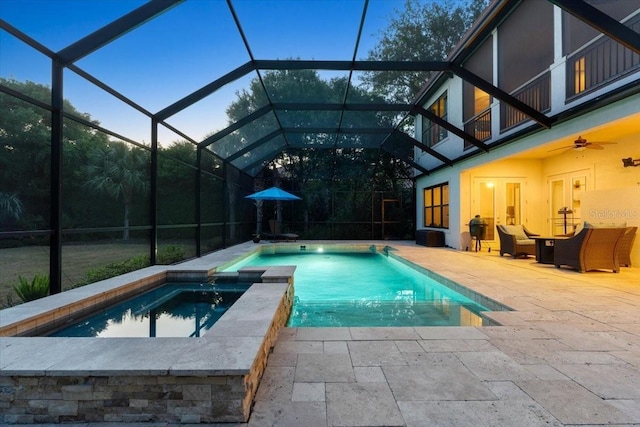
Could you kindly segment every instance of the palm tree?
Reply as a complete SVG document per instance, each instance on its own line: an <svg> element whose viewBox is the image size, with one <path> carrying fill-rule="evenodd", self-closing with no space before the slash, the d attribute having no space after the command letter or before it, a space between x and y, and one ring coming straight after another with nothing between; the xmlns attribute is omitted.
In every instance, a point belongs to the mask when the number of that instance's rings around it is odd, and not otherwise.
<svg viewBox="0 0 640 427"><path fill-rule="evenodd" d="M107 146L98 148L92 152L89 159L88 172L89 176L88 185L122 202L124 207L124 223L123 240L129 240L129 212L135 193L148 191L149 185L149 159L144 150L134 147L130 147L120 142L110 142Z"/></svg>
<svg viewBox="0 0 640 427"><path fill-rule="evenodd" d="M0 216L7 216L17 220L19 219L23 211L23 205L21 201L16 194L11 194L0 192Z"/></svg>

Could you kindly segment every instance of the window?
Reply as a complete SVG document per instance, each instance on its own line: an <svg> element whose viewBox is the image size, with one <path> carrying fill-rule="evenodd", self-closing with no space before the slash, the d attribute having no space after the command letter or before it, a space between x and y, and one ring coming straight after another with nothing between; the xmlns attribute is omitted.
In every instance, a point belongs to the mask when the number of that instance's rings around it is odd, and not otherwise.
<svg viewBox="0 0 640 427"><path fill-rule="evenodd" d="M423 117L423 127L422 142L426 145L430 147L441 141L447 137L448 133L446 129L428 119ZM440 98L427 109L435 115L445 120L447 119L447 93L445 92Z"/></svg>
<svg viewBox="0 0 640 427"><path fill-rule="evenodd" d="M490 95L486 92L474 86L474 115L477 115L486 110L490 107L491 100Z"/></svg>
<svg viewBox="0 0 640 427"><path fill-rule="evenodd" d="M424 189L424 227L449 228L449 193L448 182L430 187Z"/></svg>
<svg viewBox="0 0 640 427"><path fill-rule="evenodd" d="M575 71L574 82L575 86L574 91L575 94L578 94L586 90L586 76L585 57L583 56L576 59L574 65L574 73Z"/></svg>

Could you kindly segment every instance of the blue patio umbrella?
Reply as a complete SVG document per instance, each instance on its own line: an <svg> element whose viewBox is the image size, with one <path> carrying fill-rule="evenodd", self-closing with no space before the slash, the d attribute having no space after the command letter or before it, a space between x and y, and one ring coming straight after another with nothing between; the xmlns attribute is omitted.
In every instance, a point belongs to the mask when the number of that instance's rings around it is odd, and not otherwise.
<svg viewBox="0 0 640 427"><path fill-rule="evenodd" d="M258 201L268 200L273 201L286 201L301 200L301 198L297 196L287 192L277 187L271 187L269 188L244 197ZM260 234L261 228L261 223L260 218L258 218L257 229L256 234ZM257 205L258 212L261 206ZM274 206L274 209L277 210L277 206ZM274 216L278 216L275 213L274 211Z"/></svg>
<svg viewBox="0 0 640 427"><path fill-rule="evenodd" d="M297 200L301 200L301 198L297 196L287 192L277 187L273 187L266 189L244 197L255 200L269 200L278 201Z"/></svg>

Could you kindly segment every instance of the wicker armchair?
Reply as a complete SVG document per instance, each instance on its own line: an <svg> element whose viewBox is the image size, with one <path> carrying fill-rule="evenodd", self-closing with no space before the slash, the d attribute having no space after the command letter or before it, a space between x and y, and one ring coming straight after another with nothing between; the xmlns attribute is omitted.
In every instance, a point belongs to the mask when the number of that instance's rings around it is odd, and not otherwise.
<svg viewBox="0 0 640 427"><path fill-rule="evenodd" d="M625 231L625 228L583 228L579 233L574 236L567 239L555 241L554 256L554 264L558 269L562 265L566 265L575 269L582 273L591 270L606 269L610 269L615 273L619 272L619 264L618 259L619 243Z"/></svg>
<svg viewBox="0 0 640 427"><path fill-rule="evenodd" d="M620 266L631 267L631 251L635 240L636 234L638 227L634 226L632 227L626 227L625 232L620 240L619 244L618 253L618 263Z"/></svg>
<svg viewBox="0 0 640 427"><path fill-rule="evenodd" d="M510 254L514 258L521 256L535 255L535 240L531 239L532 237L540 235L531 232L524 227L524 225L504 225L500 224L496 226L500 241L500 256L506 253Z"/></svg>

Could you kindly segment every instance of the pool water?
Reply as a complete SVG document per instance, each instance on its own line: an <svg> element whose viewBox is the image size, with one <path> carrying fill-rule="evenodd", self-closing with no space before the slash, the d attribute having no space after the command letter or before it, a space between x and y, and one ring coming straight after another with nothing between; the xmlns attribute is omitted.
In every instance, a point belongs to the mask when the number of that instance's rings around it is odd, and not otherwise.
<svg viewBox="0 0 640 427"><path fill-rule="evenodd" d="M115 305L65 328L48 335L58 337L198 337L205 333L248 288L251 284L222 284L200 283L191 284L179 283L168 283L155 289Z"/></svg>
<svg viewBox="0 0 640 427"><path fill-rule="evenodd" d="M232 271L247 266L297 265L294 278L295 292L295 303L287 326L305 326L317 327L338 326L482 326L481 312L488 309L461 294L390 257L379 253L319 253L303 252L294 254L266 254L254 255L226 269Z"/></svg>

